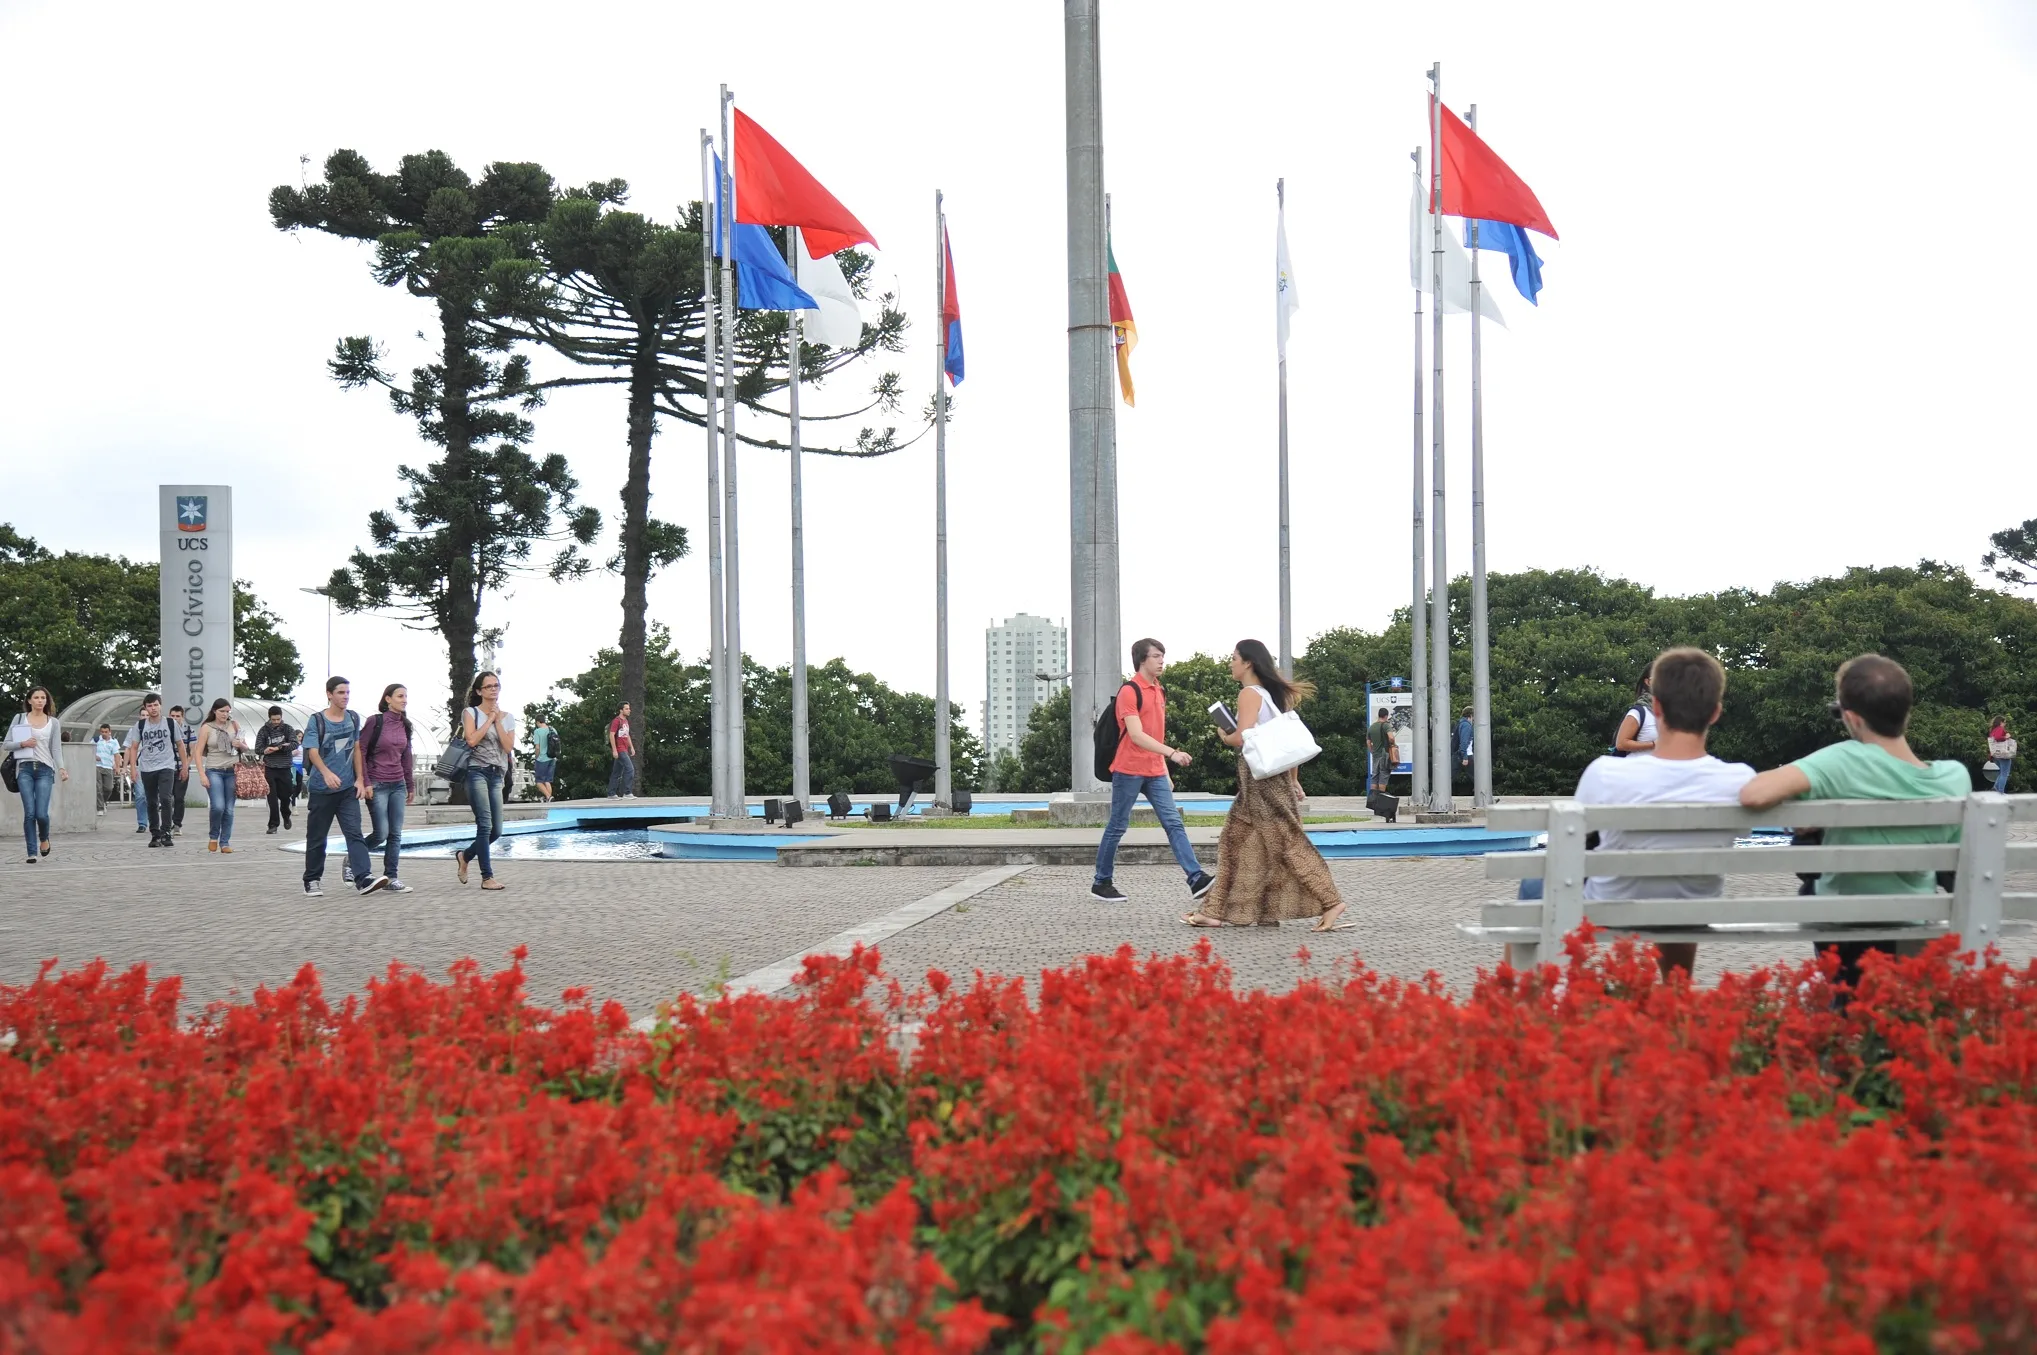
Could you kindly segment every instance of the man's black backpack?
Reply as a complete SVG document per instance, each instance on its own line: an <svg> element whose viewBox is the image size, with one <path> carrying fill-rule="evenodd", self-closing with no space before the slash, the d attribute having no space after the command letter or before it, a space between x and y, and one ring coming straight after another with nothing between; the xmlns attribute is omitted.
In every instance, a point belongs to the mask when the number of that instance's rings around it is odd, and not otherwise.
<svg viewBox="0 0 2037 1355"><path fill-rule="evenodd" d="M1116 700L1114 695L1113 701L1097 718L1094 731L1094 771L1097 780L1108 784L1112 776L1111 767L1123 736L1123 727L1116 715ZM1120 692L1127 686L1133 689L1138 708L1143 710L1143 694L1137 683L1127 681L1121 685Z"/></svg>

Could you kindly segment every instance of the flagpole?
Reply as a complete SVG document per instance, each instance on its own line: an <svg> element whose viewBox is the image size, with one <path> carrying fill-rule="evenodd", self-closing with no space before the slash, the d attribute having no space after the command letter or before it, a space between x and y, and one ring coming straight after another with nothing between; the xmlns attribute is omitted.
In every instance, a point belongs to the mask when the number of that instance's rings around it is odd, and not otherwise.
<svg viewBox="0 0 2037 1355"><path fill-rule="evenodd" d="M1427 683L1427 592L1425 572L1425 515L1423 317L1422 290L1417 279L1414 286L1413 338L1414 370L1412 487L1413 519L1412 541L1411 676L1414 703L1411 758L1411 797L1417 811L1429 807L1429 770L1426 759L1428 702ZM1412 152L1416 194L1423 190L1420 148Z"/></svg>
<svg viewBox="0 0 2037 1355"><path fill-rule="evenodd" d="M1278 554L1279 630L1279 664L1282 675L1292 679L1294 670L1292 644L1290 487L1288 437L1287 360L1284 341L1278 353L1278 508L1279 530ZM1276 181L1277 206L1284 223L1284 176Z"/></svg>
<svg viewBox="0 0 2037 1355"><path fill-rule="evenodd" d="M715 203L722 201L717 188L712 188L712 136L704 127L700 131L702 199L704 358L704 391L708 478L708 567L710 586L709 626L710 734L710 817L720 817L726 810L725 759L727 738L726 719L720 461L717 409L717 379L718 365L715 272Z"/></svg>
<svg viewBox="0 0 2037 1355"><path fill-rule="evenodd" d="M724 524L725 645L727 754L725 758L727 785L726 812L740 822L748 820L744 765L745 707L744 674L740 633L736 408L737 368L734 339L736 286L732 244L736 210L730 116L734 96L725 84L721 88L723 222L722 290L725 312L722 327L723 366L727 385L723 408L724 487L725 501Z"/></svg>
<svg viewBox="0 0 2037 1355"><path fill-rule="evenodd" d="M1093 721L1114 695L1124 656L1119 644L1119 554L1112 376L1113 328L1110 321L1103 212L1103 164L1098 0L1064 0L1064 71L1067 238L1071 588L1071 791L1092 799L1099 786L1093 771Z"/></svg>
<svg viewBox="0 0 2037 1355"><path fill-rule="evenodd" d="M791 534L792 636L791 710L792 716L792 797L804 813L811 808L804 578L803 493L801 459L800 377L803 351L803 311L790 312L788 377ZM797 284L802 241L799 227L787 228L787 259Z"/></svg>
<svg viewBox="0 0 2037 1355"><path fill-rule="evenodd" d="M1440 67L1437 61L1428 73L1432 82L1432 294L1438 302L1432 309L1431 492L1432 576L1430 630L1431 661L1430 670L1429 750L1431 767L1430 812L1449 813L1454 810L1451 783L1449 724L1450 691L1449 674L1450 628L1448 602L1450 577L1447 567L1446 526L1443 318L1443 244Z"/></svg>
<svg viewBox="0 0 2037 1355"><path fill-rule="evenodd" d="M1483 469L1480 312L1482 303L1479 264L1477 220L1466 217L1470 260L1472 570L1471 583L1471 625L1473 710L1473 808L1482 809L1492 805L1490 687ZM1477 107L1474 103L1467 111L1469 127L1477 131Z"/></svg>
<svg viewBox="0 0 2037 1355"><path fill-rule="evenodd" d="M947 390L944 382L947 353L946 299L947 245L941 191L935 190L936 294L937 360L935 390L936 623L935 762L935 811L946 814L953 800L949 694L947 546L945 448L947 413Z"/></svg>

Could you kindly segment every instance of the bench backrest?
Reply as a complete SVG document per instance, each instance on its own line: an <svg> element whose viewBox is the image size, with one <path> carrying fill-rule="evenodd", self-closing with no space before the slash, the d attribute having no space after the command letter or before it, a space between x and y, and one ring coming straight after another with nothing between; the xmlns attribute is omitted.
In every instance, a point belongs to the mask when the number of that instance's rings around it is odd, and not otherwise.
<svg viewBox="0 0 2037 1355"><path fill-rule="evenodd" d="M1488 879L1544 879L1544 904L1488 907L1487 925L1516 925L1531 914L1540 924L1542 946L1552 948L1584 919L1586 875L1637 877L1815 872L1957 871L1957 884L1951 896L1826 895L1809 897L1592 904L1593 920L1609 925L1751 922L1941 923L1976 949L1998 940L2002 918L2037 919L2037 894L2004 892L2008 870L2037 868L2037 843L2008 844L2009 823L2037 820L2037 796L1977 792L1962 798L1897 801L1793 801L1762 812L1717 804L1584 805L1574 800L1495 806L1488 810L1487 826L1495 830L1547 832L1546 850L1492 854L1486 858ZM1779 849L1663 848L1585 852L1586 833L1605 830L1754 829L1758 827L1826 828L1956 826L1961 830L1958 843L1888 845L1862 844Z"/></svg>

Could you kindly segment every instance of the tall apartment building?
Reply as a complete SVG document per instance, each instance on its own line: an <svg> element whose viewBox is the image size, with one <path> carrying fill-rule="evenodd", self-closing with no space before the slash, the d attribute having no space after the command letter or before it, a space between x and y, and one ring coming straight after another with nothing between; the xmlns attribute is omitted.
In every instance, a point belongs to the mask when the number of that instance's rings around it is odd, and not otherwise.
<svg viewBox="0 0 2037 1355"><path fill-rule="evenodd" d="M1068 633L1066 627L1042 617L1021 613L986 629L986 693L983 740L988 756L1004 750L1016 753L1033 709L1047 700L1064 681L1068 668ZM1040 681L1037 674L1047 674L1052 680Z"/></svg>

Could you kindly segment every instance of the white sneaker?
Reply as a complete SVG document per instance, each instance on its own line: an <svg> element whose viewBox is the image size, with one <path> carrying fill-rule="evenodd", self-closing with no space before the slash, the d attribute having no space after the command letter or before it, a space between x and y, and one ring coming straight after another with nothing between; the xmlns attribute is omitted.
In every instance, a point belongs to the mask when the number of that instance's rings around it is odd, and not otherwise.
<svg viewBox="0 0 2037 1355"><path fill-rule="evenodd" d="M303 892L306 897L322 897L322 886L318 880L304 881Z"/></svg>
<svg viewBox="0 0 2037 1355"><path fill-rule="evenodd" d="M388 877L383 888L389 892L412 892L411 888L395 877Z"/></svg>

